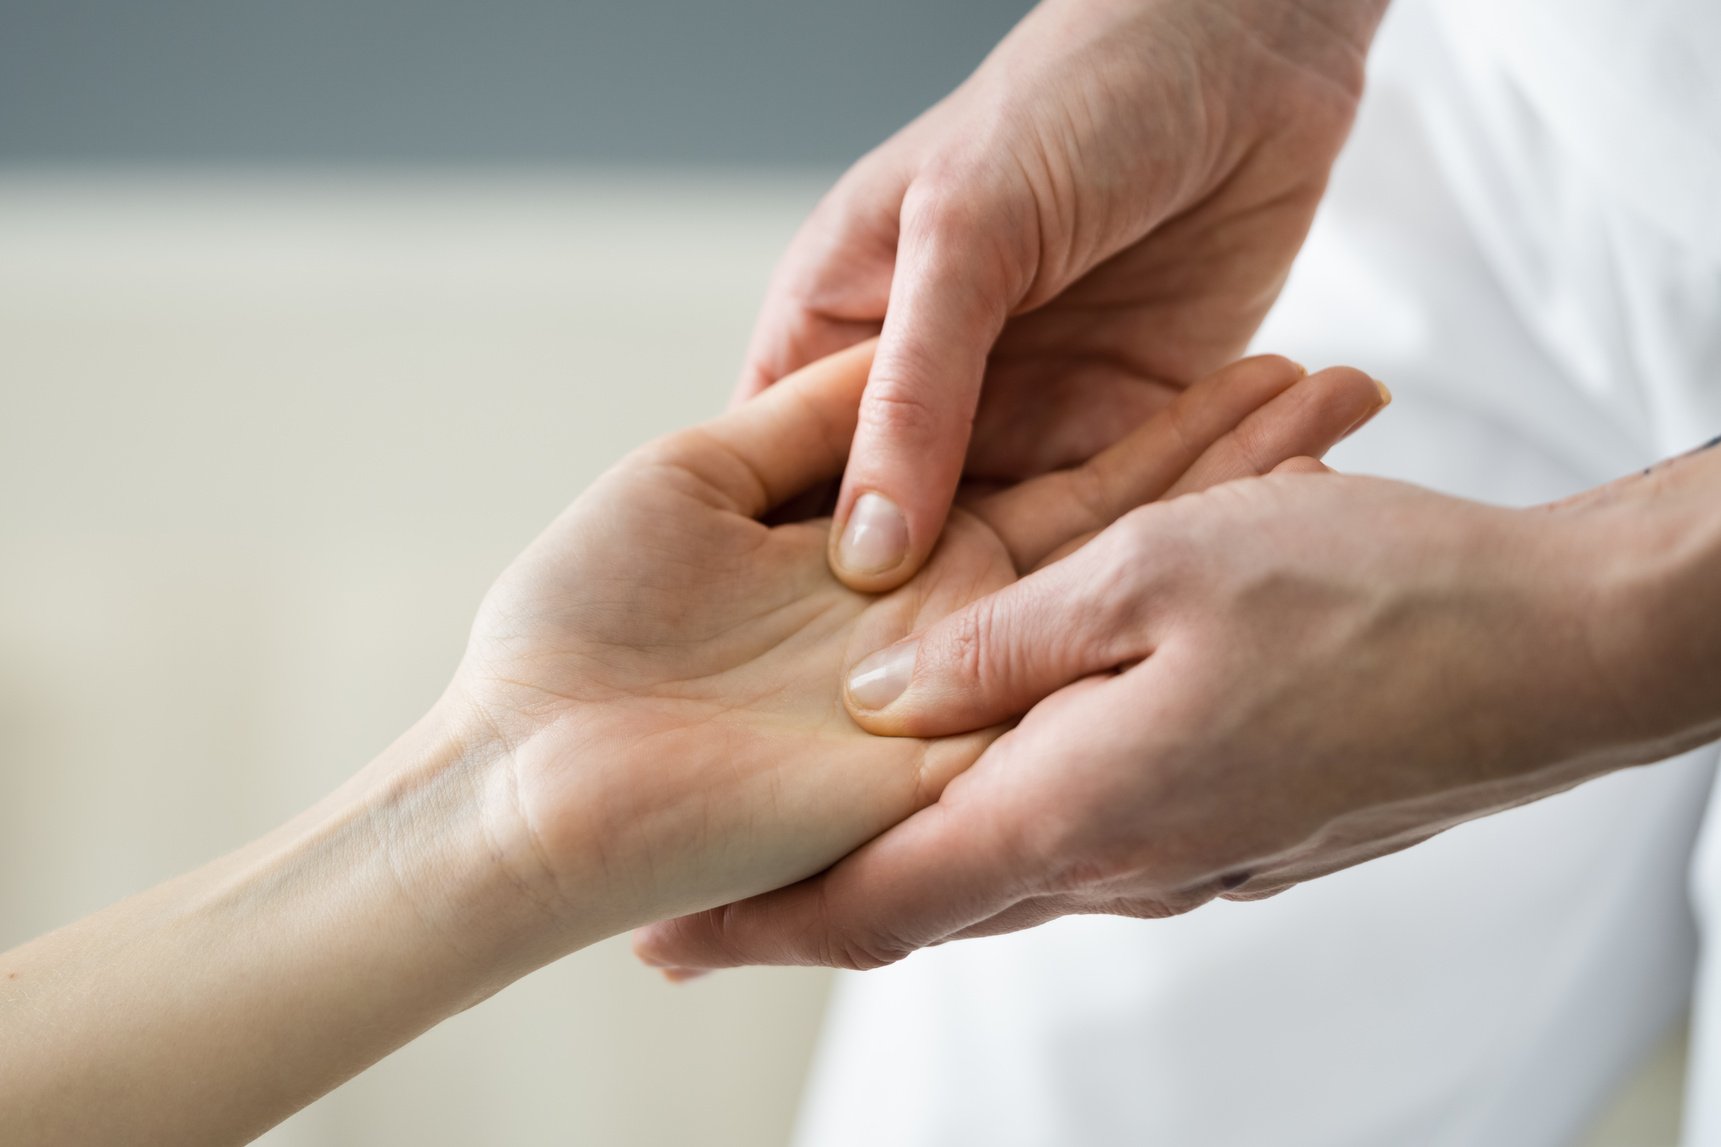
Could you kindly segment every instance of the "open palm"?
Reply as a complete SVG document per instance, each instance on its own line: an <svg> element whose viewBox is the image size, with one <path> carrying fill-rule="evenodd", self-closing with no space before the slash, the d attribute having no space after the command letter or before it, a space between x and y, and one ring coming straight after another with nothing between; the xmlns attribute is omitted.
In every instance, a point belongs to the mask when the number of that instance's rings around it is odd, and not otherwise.
<svg viewBox="0 0 1721 1147"><path fill-rule="evenodd" d="M946 782L976 760L997 731L936 740L873 737L851 722L840 699L844 671L861 658L996 590L1142 502L1271 468L1287 457L1323 451L1380 404L1375 385L1357 372L1337 370L1310 377L1281 359L1248 359L1193 388L1123 442L1084 465L998 492L974 492L952 519L929 564L903 588L877 597L848 590L827 571L828 521L763 524L766 512L841 472L871 356L870 343L822 361L717 420L638 450L597 482L506 571L486 599L455 686L494 727L511 758L507 799L531 845L550 904L605 919L610 930L727 902L811 875L936 798Z"/></svg>

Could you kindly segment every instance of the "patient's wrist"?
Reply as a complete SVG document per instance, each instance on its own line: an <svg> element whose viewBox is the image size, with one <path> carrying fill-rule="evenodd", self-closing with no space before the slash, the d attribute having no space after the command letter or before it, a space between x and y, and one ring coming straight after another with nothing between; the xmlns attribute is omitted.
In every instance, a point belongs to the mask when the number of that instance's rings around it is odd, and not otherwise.
<svg viewBox="0 0 1721 1147"><path fill-rule="evenodd" d="M515 793L511 751L493 728L453 697L447 697L338 792L282 830L295 839L339 839L372 880L392 885L385 893L405 903L428 939L447 948L447 974L464 980L475 1001L540 966L604 937L595 912L581 920L561 891L566 875L552 870L536 848Z"/></svg>

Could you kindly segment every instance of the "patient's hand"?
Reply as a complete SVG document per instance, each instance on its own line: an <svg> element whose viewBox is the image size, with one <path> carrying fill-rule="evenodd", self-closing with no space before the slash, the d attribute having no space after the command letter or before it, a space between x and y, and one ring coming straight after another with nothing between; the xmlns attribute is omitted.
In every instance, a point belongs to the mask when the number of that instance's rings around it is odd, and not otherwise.
<svg viewBox="0 0 1721 1147"><path fill-rule="evenodd" d="M997 730L937 740L870 737L845 712L840 685L853 662L1003 586L1140 503L1271 468L1288 457L1321 452L1381 407L1379 391L1364 375L1340 369L1309 377L1281 358L1250 359L1220 372L1090 464L997 492L970 491L925 568L899 591L875 597L848 590L827 572L828 520L763 525L768 510L841 474L871 356L869 343L812 366L712 423L661 440L630 455L575 502L500 579L485 601L450 698L478 716L479 739L497 747L485 781L488 827L515 880L586 938L732 900L809 876L937 797L946 782L973 762Z"/></svg>
<svg viewBox="0 0 1721 1147"><path fill-rule="evenodd" d="M992 738L984 731L937 741L869 736L849 721L838 687L852 661L977 600L1141 501L1268 468L1287 456L1321 450L1380 405L1371 382L1342 370L1304 379L1282 359L1245 362L1192 389L1146 427L1086 467L971 499L916 579L886 598L845 590L827 572L824 521L762 525L763 513L841 472L871 351L863 347L810 367L720 419L636 452L591 488L506 572L484 602L467 653L445 698L341 788L282 827L213 862L0 956L0 1141L38 1144L243 1142L423 1031L546 962L635 924L732 901L807 877L928 803Z"/></svg>

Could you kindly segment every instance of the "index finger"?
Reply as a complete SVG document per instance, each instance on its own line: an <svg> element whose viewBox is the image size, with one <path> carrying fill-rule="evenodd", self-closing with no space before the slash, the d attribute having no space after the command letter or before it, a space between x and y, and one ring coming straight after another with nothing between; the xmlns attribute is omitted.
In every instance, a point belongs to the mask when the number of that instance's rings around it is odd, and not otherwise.
<svg viewBox="0 0 1721 1147"><path fill-rule="evenodd" d="M961 476L987 360L1011 305L1002 275L976 275L974 252L984 248L983 221L945 207L917 207L905 202L902 239L878 351L862 400L857 428L832 533L829 564L838 578L854 589L872 593L900 587L922 566L940 536Z"/></svg>

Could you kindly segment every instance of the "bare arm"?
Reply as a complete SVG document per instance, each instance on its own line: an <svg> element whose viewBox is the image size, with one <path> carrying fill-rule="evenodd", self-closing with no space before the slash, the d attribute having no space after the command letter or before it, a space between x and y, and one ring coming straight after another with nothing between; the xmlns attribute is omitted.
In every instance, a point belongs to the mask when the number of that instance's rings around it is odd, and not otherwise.
<svg viewBox="0 0 1721 1147"><path fill-rule="evenodd" d="M420 723L340 791L276 832L226 857L9 952L0 959L0 1137L18 1143L232 1143L250 1138L448 1016L476 1002L552 955L535 939L542 928L494 861L483 801L471 799L487 762L474 757L444 709ZM568 936L573 947L598 937Z"/></svg>

